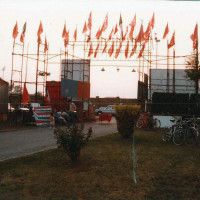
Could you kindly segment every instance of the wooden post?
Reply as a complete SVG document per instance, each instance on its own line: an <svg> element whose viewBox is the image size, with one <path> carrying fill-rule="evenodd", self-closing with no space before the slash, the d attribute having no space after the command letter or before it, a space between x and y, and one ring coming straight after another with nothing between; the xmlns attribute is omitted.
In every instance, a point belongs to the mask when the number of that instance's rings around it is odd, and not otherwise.
<svg viewBox="0 0 200 200"><path fill-rule="evenodd" d="M14 52L15 42L15 38L13 44L12 58L12 65L11 78L11 92L13 88L12 89L13 79L13 72L14 58Z"/></svg>

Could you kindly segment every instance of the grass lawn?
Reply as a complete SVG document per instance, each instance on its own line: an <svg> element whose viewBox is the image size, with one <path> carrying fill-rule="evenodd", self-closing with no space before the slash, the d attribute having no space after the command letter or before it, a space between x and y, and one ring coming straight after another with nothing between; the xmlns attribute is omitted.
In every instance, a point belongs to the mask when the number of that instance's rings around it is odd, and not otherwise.
<svg viewBox="0 0 200 200"><path fill-rule="evenodd" d="M132 176L133 172L131 156L132 156L132 139L122 139L119 134L114 134L91 140L81 153L81 161L73 164L62 149L55 149L46 151L29 156L19 158L6 161L0 162L0 199L38 199L133 199L200 199L200 146L192 147L180 146L176 146L168 142L164 143L161 139L161 133L152 131L136 130L135 135L136 142L135 146L137 157L137 164L136 175L138 183L134 184Z"/></svg>

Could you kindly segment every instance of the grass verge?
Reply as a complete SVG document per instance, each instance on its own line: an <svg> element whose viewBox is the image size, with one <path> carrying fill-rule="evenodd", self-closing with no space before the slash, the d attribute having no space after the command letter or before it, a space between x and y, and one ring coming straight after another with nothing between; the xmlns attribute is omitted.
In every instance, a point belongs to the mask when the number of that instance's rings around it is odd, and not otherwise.
<svg viewBox="0 0 200 200"><path fill-rule="evenodd" d="M81 153L81 162L71 163L63 149L55 149L11 160L0 162L0 199L82 199L200 199L200 175L199 171L200 155L200 147L194 147L176 146L171 143L163 143L159 132L136 130L136 142L135 146L137 157L137 164L136 175L138 183L134 184L132 174L133 173L131 155L132 157L132 139L122 139L119 134L114 134L98 138L91 140Z"/></svg>

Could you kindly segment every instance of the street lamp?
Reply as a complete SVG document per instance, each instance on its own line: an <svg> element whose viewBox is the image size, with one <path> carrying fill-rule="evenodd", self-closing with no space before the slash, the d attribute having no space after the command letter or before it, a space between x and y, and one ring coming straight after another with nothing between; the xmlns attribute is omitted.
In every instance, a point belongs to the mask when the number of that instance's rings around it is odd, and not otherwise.
<svg viewBox="0 0 200 200"><path fill-rule="evenodd" d="M103 72L106 70L103 68L100 70Z"/></svg>
<svg viewBox="0 0 200 200"><path fill-rule="evenodd" d="M133 68L132 72L136 72L137 71Z"/></svg>

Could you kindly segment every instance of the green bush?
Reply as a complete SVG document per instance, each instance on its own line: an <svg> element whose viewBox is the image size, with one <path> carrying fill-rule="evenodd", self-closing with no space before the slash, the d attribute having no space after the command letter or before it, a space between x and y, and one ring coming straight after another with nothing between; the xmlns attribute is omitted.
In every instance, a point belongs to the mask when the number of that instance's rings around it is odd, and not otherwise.
<svg viewBox="0 0 200 200"><path fill-rule="evenodd" d="M115 106L115 117L117 121L117 128L120 135L127 138L132 136L134 132L134 127L136 123L140 110L140 106L136 105L117 105L119 106Z"/></svg>
<svg viewBox="0 0 200 200"><path fill-rule="evenodd" d="M75 125L69 128L65 127L60 127L55 129L54 132L55 137L57 140L58 147L60 147L64 148L68 155L71 159L72 161L76 161L80 158L80 154L81 150L87 143L90 137L91 139L92 135L92 127L89 128L87 133L85 134L83 131L84 127L83 125L79 126L77 125Z"/></svg>

